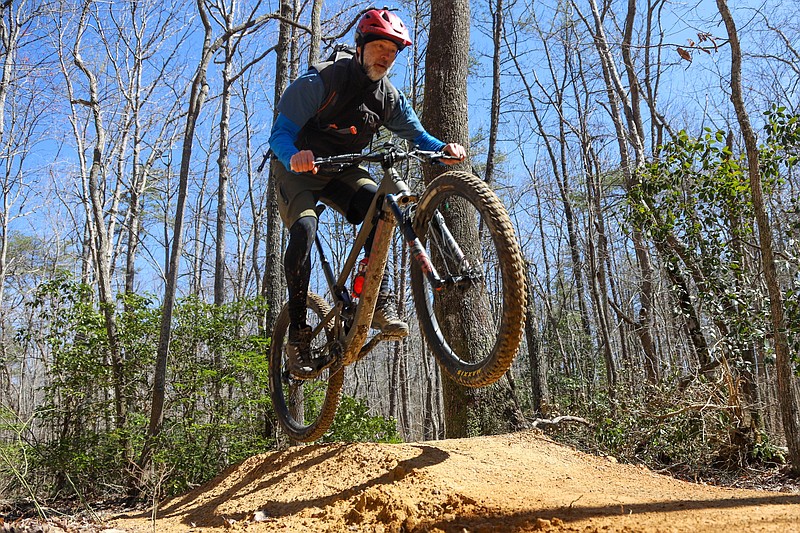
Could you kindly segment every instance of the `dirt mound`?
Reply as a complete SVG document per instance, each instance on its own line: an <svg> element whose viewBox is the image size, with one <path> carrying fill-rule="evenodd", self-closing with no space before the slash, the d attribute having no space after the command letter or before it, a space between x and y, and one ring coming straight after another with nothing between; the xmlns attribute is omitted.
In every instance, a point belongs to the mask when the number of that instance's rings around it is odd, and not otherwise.
<svg viewBox="0 0 800 533"><path fill-rule="evenodd" d="M618 464L611 459L591 456L560 446L533 431L511 435L395 445L359 443L303 446L252 457L190 493L162 504L154 527L149 513L117 517L113 527L130 532L244 531L385 532L603 531L657 531L728 532L752 531L800 532L800 495L719 488L683 482L651 472L645 468Z"/></svg>

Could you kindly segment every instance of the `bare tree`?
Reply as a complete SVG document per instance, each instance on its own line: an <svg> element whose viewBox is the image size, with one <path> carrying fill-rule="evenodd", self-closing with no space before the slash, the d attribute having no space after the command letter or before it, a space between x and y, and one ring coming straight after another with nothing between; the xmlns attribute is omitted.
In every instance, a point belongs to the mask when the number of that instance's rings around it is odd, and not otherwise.
<svg viewBox="0 0 800 533"><path fill-rule="evenodd" d="M209 7L204 0L197 0L197 8L204 30L201 54L191 85L182 149L178 191L172 242L167 271L154 378L152 403L150 419L147 435L148 439L138 463L139 468L143 470L149 463L152 451L152 439L159 434L163 421L163 411L166 388L166 373L173 313L179 273L179 263L183 247L183 227L193 146L197 121L208 93L206 77L208 67L212 59L228 40L240 34L249 34L260 29L267 20L277 17L273 14L258 15L251 13L246 21L227 29L214 39L214 30L209 13Z"/></svg>
<svg viewBox="0 0 800 533"><path fill-rule="evenodd" d="M12 344L13 327L8 320L8 313L16 307L21 307L7 301L6 289L9 273L14 270L13 262L20 259L8 256L14 237L12 227L13 221L29 216L36 208L30 200L37 187L36 173L30 171L28 160L34 149L43 117L43 110L46 100L42 96L47 76L44 72L38 72L17 59L20 53L27 53L30 45L24 37L40 14L25 1L13 3L5 3L0 6L0 341L0 358L4 363L5 370L0 378L0 388L11 387L15 380L20 386L19 379L13 379L9 373L10 359L9 349ZM21 405L18 401L8 405Z"/></svg>
<svg viewBox="0 0 800 533"><path fill-rule="evenodd" d="M503 0L494 0L494 4L489 4L492 17L493 52L492 61L493 66L492 77L492 89L490 109L490 124L489 141L486 160L485 176L484 180L491 184L494 176L495 160L500 119L501 99L501 56L504 32L504 7Z"/></svg>
<svg viewBox="0 0 800 533"><path fill-rule="evenodd" d="M267 313L265 318L264 329L268 334L272 332L284 298L285 290L285 282L282 261L282 255L284 236L284 230L278 210L278 197L274 166L278 163L272 160L268 179L266 209L266 243L264 273L264 279L262 285L262 294L267 304ZM290 42L291 28L287 21L294 17L293 3L289 0L280 0L280 12L283 18L280 24L276 51L274 99L275 105L273 116L273 121L278 117L277 105L280 98L290 81Z"/></svg>
<svg viewBox="0 0 800 533"><path fill-rule="evenodd" d="M235 72L233 64L244 36L240 34L226 41L222 48L223 55L222 64L222 86L220 96L220 104L218 150L217 164L218 172L216 227L216 248L214 274L214 304L221 307L226 297L225 285L226 263L225 257L228 208L228 193L231 169L229 159L231 104L233 86L245 72L257 64L270 53L274 51L274 47L267 48ZM213 13L219 11L218 25L229 32L234 28L234 16L238 8L237 2L233 1L229 4L219 1Z"/></svg>
<svg viewBox="0 0 800 533"><path fill-rule="evenodd" d="M118 178L124 185L127 207L121 225L127 231L120 231L111 264L113 270L117 256L125 254L125 293L133 294L136 283L136 264L141 240L143 201L157 164L174 141L182 92L178 87L176 95L166 99L160 96L162 86L173 84L173 80L182 71L177 66L177 51L188 27L179 23L164 10L162 3L152 1L146 2L129 2L121 8L117 5L100 6L99 16L103 17L104 25L98 25L98 32L114 77L115 87L124 100L124 106L114 124L119 137L115 152L116 163L114 167ZM154 57L164 57L160 64L149 60Z"/></svg>
<svg viewBox="0 0 800 533"><path fill-rule="evenodd" d="M573 31L570 25L555 29L556 33L563 35L555 44L545 47L546 69L552 89L548 90L538 78L533 81L529 81L527 72L520 61L516 49L519 43L506 42L510 55L523 86L528 105L541 140L544 145L548 161L557 186L566 228L571 262L572 279L575 287L575 295L581 319L581 329L587 342L591 340L592 334L584 278L584 264L579 236L578 214L573 203L573 186L570 181L569 154L569 130L574 129L565 109L565 92L572 73L570 62L573 55L580 55L579 51L573 49L571 35ZM555 133L551 133L546 126L541 108L554 110L558 120ZM614 368L609 342L602 342L604 358L608 367ZM599 332L607 338L605 324L600 313L603 309L598 309ZM554 54L559 47L563 50L563 66L556 65ZM535 85L544 96L544 105L540 104L535 93ZM537 27L538 36L544 40L545 31ZM609 381L613 382L613 371L609 376Z"/></svg>
<svg viewBox="0 0 800 533"><path fill-rule="evenodd" d="M98 77L82 55L82 42L92 17L93 2L87 1L83 5L75 31L75 37L71 52L72 62L68 61L63 49L59 51L62 71L66 82L67 93L72 111L71 120L76 142L80 148L79 155L81 175L86 197L87 230L91 240L91 255L97 280L99 302L104 316L113 376L114 401L116 413L115 427L122 428L126 423L126 406L123 396L124 383L122 354L119 343L116 311L112 283L111 245L117 222L121 192L119 180L106 198L107 190L105 179L108 168L109 156L107 152L106 126L104 121ZM91 163L86 159L84 149L84 134L81 130L84 119L92 124L94 136ZM71 62L85 78L87 94L86 98L79 97L74 88ZM88 109L88 115L85 119L80 115L82 107Z"/></svg>
<svg viewBox="0 0 800 533"><path fill-rule="evenodd" d="M5 280L8 267L8 251L10 226L14 219L26 216L28 207L27 202L33 184L28 182L23 168L36 140L35 134L41 121L41 115L37 103L40 89L37 85L41 76L18 64L17 57L22 46L21 37L38 14L23 1L15 4L3 4L0 8L0 49L3 53L0 65L0 158L2 165L0 172L0 313L4 313ZM22 82L27 76L33 82L24 87ZM4 341L0 350L5 350L6 346Z"/></svg>
<svg viewBox="0 0 800 533"><path fill-rule="evenodd" d="M778 387L779 392L778 396L791 467L795 473L800 473L800 413L798 409L797 384L793 372L786 331L786 322L775 257L773 250L772 231L763 196L757 140L744 104L742 89L742 53L735 22L728 6L726 0L716 0L717 6L726 28L731 49L731 98L744 139L747 155L750 188L758 229L762 266L769 297L775 349Z"/></svg>
<svg viewBox="0 0 800 533"><path fill-rule="evenodd" d="M589 0L591 12L591 21L582 14L573 0L572 5L591 34L600 59L609 103L608 108L614 124L626 190L632 190L639 178L639 170L645 162L644 141L639 99L638 82L632 69L626 69L626 73L634 78L629 79L627 90L618 71L605 30L603 17L610 6L605 5L602 14L595 0ZM645 366L648 380L654 383L657 379L657 357L652 330L653 312L653 270L648 249L642 234L635 229L631 234L641 276L639 288L639 310L636 322L636 329L645 357ZM615 369L606 360L607 371L612 384L615 379ZM635 2L629 2L628 7L627 19L635 17ZM630 43L624 45L629 49Z"/></svg>
<svg viewBox="0 0 800 533"><path fill-rule="evenodd" d="M234 54L239 40L227 39L222 46L222 85L220 97L219 131L217 164L218 168L216 230L214 276L214 304L221 307L225 302L226 246L228 184L230 177L229 154L230 132L231 96ZM233 19L237 1L229 2L219 2L216 7L219 11L219 17L218 24L228 32L234 25ZM215 357L215 363L218 368L221 361L221 354L217 353Z"/></svg>

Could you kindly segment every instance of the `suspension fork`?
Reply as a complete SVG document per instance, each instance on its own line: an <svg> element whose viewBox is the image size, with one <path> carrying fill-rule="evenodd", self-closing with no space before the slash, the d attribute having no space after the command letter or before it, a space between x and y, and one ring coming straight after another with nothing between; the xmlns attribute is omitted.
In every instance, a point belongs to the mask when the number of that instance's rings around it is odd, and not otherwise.
<svg viewBox="0 0 800 533"><path fill-rule="evenodd" d="M444 286L445 282L439 275L423 246L420 240L413 229L410 217L405 215L398 202L398 196L391 194L387 194L385 199L398 222L398 226L402 228L403 236L409 247L411 257L418 263L422 271L428 279L430 284L435 290L439 290Z"/></svg>
<svg viewBox="0 0 800 533"><path fill-rule="evenodd" d="M459 267L459 273L464 273L470 270L470 264L468 260L450 231L442 214L437 209L432 218L431 223L437 231L437 235L442 239L442 243L455 260Z"/></svg>

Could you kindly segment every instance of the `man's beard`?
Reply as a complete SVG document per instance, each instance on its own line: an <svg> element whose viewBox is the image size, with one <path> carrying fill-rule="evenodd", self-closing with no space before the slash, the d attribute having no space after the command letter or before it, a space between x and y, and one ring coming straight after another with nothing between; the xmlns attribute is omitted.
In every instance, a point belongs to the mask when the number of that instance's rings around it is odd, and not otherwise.
<svg viewBox="0 0 800 533"><path fill-rule="evenodd" d="M365 70L368 78L373 82L378 81L383 77L387 75L391 69L391 66L384 71L375 65L374 64L369 66L365 66Z"/></svg>

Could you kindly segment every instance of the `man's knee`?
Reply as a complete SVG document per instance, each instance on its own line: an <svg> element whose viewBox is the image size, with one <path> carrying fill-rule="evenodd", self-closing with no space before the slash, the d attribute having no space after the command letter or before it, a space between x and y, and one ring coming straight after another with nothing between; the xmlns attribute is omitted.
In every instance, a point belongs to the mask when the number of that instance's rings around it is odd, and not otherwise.
<svg viewBox="0 0 800 533"><path fill-rule="evenodd" d="M355 224L360 224L366 216L375 194L377 191L377 187L374 183L368 185L364 185L357 190L350 201L346 215L348 222Z"/></svg>
<svg viewBox="0 0 800 533"><path fill-rule="evenodd" d="M317 217L305 216L294 222L289 229L289 239L286 250L284 260L285 267L299 267L309 257L317 228Z"/></svg>

